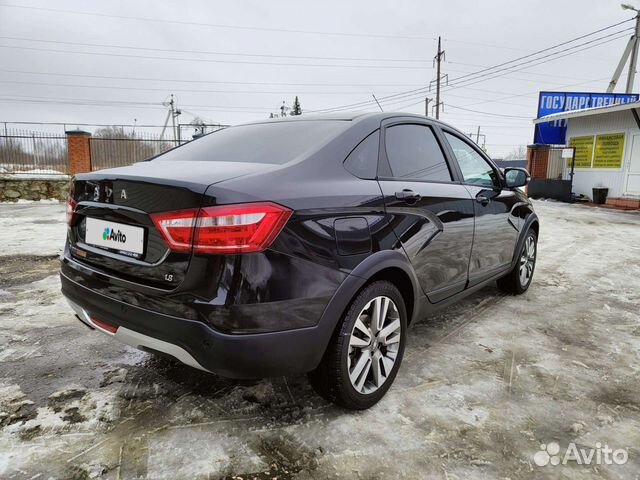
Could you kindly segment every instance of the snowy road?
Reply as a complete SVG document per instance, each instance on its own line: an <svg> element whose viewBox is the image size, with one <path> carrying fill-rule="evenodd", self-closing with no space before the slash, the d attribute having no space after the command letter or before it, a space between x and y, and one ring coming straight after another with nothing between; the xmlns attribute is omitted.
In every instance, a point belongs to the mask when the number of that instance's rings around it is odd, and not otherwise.
<svg viewBox="0 0 640 480"><path fill-rule="evenodd" d="M637 478L640 467L640 215L553 203L535 202L542 223L538 265L530 292L520 297L504 296L491 286L433 318L425 319L411 329L405 358L395 384L383 401L367 412L347 413L317 398L302 376L250 382L229 381L116 344L101 334L90 331L76 321L60 296L56 261L65 234L63 205L0 205L0 411L0 478L53 478L160 479L238 477L243 478L512 478ZM628 461L623 465L535 465L533 458L541 445L556 441L564 451L572 441L585 450L606 444L613 449L627 449Z"/></svg>

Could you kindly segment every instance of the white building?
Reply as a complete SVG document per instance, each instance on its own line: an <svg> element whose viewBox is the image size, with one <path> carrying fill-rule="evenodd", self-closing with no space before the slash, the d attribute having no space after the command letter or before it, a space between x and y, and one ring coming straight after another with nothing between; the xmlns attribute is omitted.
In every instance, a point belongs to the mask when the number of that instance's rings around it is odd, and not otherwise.
<svg viewBox="0 0 640 480"><path fill-rule="evenodd" d="M605 187L609 189L607 202L614 205L640 207L640 102L636 102L582 110L567 111L535 119L535 124L553 121L563 121L567 123L566 146L573 146L576 150L575 166L572 192L592 197L592 187Z"/></svg>

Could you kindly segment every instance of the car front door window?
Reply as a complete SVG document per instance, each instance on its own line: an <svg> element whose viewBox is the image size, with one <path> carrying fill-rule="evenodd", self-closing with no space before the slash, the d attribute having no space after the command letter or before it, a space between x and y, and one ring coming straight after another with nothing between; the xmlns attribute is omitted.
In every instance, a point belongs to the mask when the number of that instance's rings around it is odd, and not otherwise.
<svg viewBox="0 0 640 480"><path fill-rule="evenodd" d="M495 171L489 164L470 144L456 136L445 132L445 135L453 151L462 172L463 178L465 183L481 186L490 187L494 187L499 185L497 176Z"/></svg>

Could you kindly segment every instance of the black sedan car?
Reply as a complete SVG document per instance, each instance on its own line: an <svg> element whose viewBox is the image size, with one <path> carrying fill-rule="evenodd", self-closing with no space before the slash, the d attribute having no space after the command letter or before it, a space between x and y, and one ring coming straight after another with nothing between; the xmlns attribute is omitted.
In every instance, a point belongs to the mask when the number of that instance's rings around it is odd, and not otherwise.
<svg viewBox="0 0 640 480"><path fill-rule="evenodd" d="M126 167L78 175L73 181L67 207L68 236L61 266L62 291L82 322L125 343L152 353L168 354L193 367L232 378L254 378L307 372L317 392L344 407L363 410L378 402L392 384L402 361L408 328L414 321L495 281L501 289L518 294L528 289L535 268L539 222L527 197L520 188L529 181L526 169L498 169L482 150L456 129L426 117L404 114L378 113L341 116L304 116L242 125L215 132L150 160Z"/></svg>

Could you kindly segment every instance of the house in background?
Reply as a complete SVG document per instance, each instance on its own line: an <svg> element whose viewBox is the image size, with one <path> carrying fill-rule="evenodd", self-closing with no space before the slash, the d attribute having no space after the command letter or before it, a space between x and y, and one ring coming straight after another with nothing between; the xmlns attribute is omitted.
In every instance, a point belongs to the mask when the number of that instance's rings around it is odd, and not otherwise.
<svg viewBox="0 0 640 480"><path fill-rule="evenodd" d="M603 187L608 189L607 204L630 208L640 208L640 102L632 102L585 109L560 112L535 119L533 124L560 125L566 129L565 145L533 145L529 147L528 167L534 179L546 171L553 150L564 147L573 147L575 151L572 185L572 191L576 194L592 198L593 188Z"/></svg>

